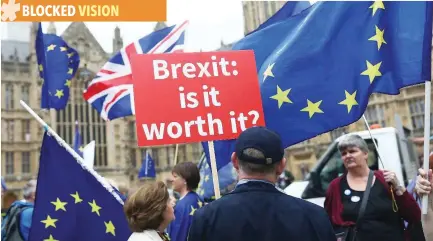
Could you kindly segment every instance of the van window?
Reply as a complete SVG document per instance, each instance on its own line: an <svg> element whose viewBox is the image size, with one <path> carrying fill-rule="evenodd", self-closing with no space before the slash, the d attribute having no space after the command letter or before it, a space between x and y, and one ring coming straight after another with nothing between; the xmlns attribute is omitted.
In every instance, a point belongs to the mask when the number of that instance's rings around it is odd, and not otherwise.
<svg viewBox="0 0 433 241"><path fill-rule="evenodd" d="M402 160L403 174L404 182L405 186L407 186L410 180L411 180L416 177L418 168L422 167L422 161L418 155L416 150L415 145L410 139L406 139L406 145L408 153L409 158L406 162ZM400 156L402 151L403 151L401 146L399 144ZM404 141L403 144L404 146Z"/></svg>
<svg viewBox="0 0 433 241"><path fill-rule="evenodd" d="M325 193L331 181L343 174L345 170L341 156L336 144L333 152L329 156L328 160L321 170L319 170L320 183L320 187L314 187L321 189L321 193ZM369 149L368 163L369 167L373 170L378 170L378 156L374 144L371 139L366 139L367 144ZM379 143L376 144L379 145Z"/></svg>
<svg viewBox="0 0 433 241"><path fill-rule="evenodd" d="M407 145L409 154L409 159L411 164L415 166L416 170L417 169L421 167L422 167L422 159L420 159L418 153L417 153L415 145L412 140L408 139L407 141Z"/></svg>

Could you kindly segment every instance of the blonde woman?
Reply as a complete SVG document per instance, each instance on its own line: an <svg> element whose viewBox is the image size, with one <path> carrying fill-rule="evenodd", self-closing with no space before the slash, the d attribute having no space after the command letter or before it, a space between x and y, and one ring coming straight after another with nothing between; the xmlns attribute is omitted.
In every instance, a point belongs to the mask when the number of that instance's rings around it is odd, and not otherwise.
<svg viewBox="0 0 433 241"><path fill-rule="evenodd" d="M162 182L157 182L142 187L132 194L127 200L124 206L124 210L129 226L134 233L129 237L128 241L169 241L168 235L164 231L171 221L175 220L174 211L174 201L169 194L166 185Z"/></svg>

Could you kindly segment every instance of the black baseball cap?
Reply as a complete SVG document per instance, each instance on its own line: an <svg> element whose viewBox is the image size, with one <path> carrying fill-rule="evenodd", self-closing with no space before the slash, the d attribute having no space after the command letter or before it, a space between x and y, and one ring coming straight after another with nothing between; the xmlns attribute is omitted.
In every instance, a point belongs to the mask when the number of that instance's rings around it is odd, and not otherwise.
<svg viewBox="0 0 433 241"><path fill-rule="evenodd" d="M235 147L235 151L237 158L243 161L252 163L257 164L267 165L279 162L281 161L284 155L284 150L280 136L275 132L265 127L252 127L243 131L239 136L236 142ZM264 154L265 158L257 158L249 156L244 154L243 151L248 148L252 148L260 151Z"/></svg>

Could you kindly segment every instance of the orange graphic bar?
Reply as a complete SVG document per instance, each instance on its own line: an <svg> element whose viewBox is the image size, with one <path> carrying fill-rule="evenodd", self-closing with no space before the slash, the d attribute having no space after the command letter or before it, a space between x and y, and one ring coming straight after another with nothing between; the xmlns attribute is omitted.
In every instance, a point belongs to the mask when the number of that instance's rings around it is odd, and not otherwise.
<svg viewBox="0 0 433 241"><path fill-rule="evenodd" d="M43 21L153 21L166 21L167 16L167 0L73 0L69 1L57 0L1 0L1 21L7 22L11 21L18 22Z"/></svg>

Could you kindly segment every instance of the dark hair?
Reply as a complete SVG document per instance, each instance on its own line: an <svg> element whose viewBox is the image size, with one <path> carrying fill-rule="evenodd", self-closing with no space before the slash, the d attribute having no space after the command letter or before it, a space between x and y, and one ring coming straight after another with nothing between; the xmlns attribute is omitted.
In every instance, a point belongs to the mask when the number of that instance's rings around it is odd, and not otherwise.
<svg viewBox="0 0 433 241"><path fill-rule="evenodd" d="M163 182L159 181L158 182L146 185L141 187L128 198L124 206L124 210L129 226L133 232L141 232L148 229L157 229L161 224L164 220L163 215L167 207L168 202L170 197L166 186Z"/></svg>
<svg viewBox="0 0 433 241"><path fill-rule="evenodd" d="M200 181L200 174L197 165L191 162L181 162L183 163L179 163L173 168L172 173L175 173L181 176L185 180L187 184L187 188L190 190L194 190L197 188Z"/></svg>
<svg viewBox="0 0 433 241"><path fill-rule="evenodd" d="M275 172L277 166L279 162L278 162L268 165L251 163L246 161L239 158L238 159L240 168L247 174L251 175L254 174L267 174ZM243 151L243 155L255 158L265 158L265 156L262 151L252 148L248 148Z"/></svg>

